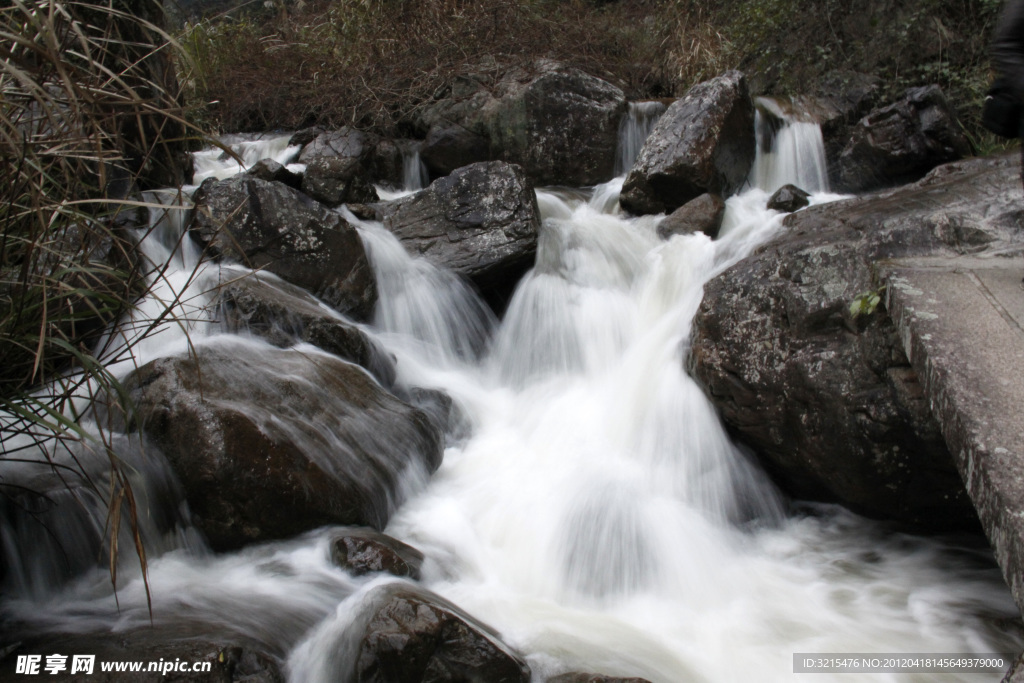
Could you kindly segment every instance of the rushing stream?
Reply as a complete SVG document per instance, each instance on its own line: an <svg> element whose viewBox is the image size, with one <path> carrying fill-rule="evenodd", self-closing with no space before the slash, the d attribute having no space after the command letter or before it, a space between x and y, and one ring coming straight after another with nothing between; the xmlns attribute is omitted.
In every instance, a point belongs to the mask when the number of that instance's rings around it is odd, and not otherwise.
<svg viewBox="0 0 1024 683"><path fill-rule="evenodd" d="M397 358L398 384L441 389L452 397L465 424L449 440L442 466L429 481L416 481L385 531L424 552L423 584L497 629L508 643L526 656L537 682L565 670L645 677L655 682L792 680L794 653L986 653L1019 651L1016 607L985 550L899 534L835 507L786 502L744 452L729 440L713 408L683 368L691 324L706 282L780 230L782 216L764 208L769 192L785 182L799 183L818 202L828 201L820 132L814 124L790 122L763 144L748 190L730 199L719 239L698 234L661 241L655 233L659 217L625 218L616 207L622 177L587 191L537 190L543 221L535 267L523 280L500 323L461 279L408 254L381 225L346 216L360 231L379 280L380 300L369 332ZM158 457L139 473L140 496L164 522L147 534L153 622L257 643L283 660L291 682L339 681L337 651L369 590L395 578L352 577L329 562L329 528L298 538L214 556L185 520ZM123 561L116 605L106 570L94 569L66 583L47 568L46 542L30 543L32 529L5 521L6 616L39 629L66 632L130 629L150 624L146 593L130 556ZM137 362L185 350L185 327L194 344L262 344L234 337L200 315L214 285L238 272L211 265L195 274L198 253L171 252L182 223L171 219L147 239L149 258L177 262L158 294L167 300L187 285L187 322L146 340ZM267 156L287 164L299 152L281 137L234 142L247 165ZM840 680L998 680L998 674L846 674ZM198 154L195 181L234 174L240 166L213 152ZM418 179L420 165L409 160L408 177ZM74 524L89 526L90 515L79 515ZM56 532L68 540L81 531Z"/></svg>

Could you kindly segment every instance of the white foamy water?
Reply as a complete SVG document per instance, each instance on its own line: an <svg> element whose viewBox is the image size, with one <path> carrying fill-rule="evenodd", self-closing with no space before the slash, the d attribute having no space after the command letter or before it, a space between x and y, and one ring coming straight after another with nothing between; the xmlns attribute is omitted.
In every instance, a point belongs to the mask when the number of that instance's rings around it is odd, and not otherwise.
<svg viewBox="0 0 1024 683"><path fill-rule="evenodd" d="M692 319L707 281L782 229L780 215L763 209L773 181L729 200L723 231L715 242L701 234L658 240L658 216L626 220L616 208L621 178L591 192L537 191L544 219L535 267L521 282L500 324L457 277L408 255L378 223L358 224L380 282L381 299L370 331L397 357L399 385L439 388L451 395L466 424L465 437L450 441L443 464L429 482L415 482L386 531L426 553L423 583L496 629L529 660L536 682L573 669L655 681L791 681L794 652L1017 652L1021 638L1003 622L1018 613L987 553L894 533L833 506L792 507L727 435L711 405L684 369ZM257 642L285 662L290 681L300 683L345 680L351 624L370 589L393 578L351 577L329 563L329 531L213 557L178 523L178 544L149 562L154 622ZM39 628L65 631L124 630L149 624L142 582L127 567L115 607L106 574L98 569L60 588L8 594L6 612ZM846 674L842 681L931 681L932 674ZM217 325L196 324L198 343L216 343ZM999 675L949 674L942 681L999 680ZM176 351L182 342L170 332L161 343Z"/></svg>

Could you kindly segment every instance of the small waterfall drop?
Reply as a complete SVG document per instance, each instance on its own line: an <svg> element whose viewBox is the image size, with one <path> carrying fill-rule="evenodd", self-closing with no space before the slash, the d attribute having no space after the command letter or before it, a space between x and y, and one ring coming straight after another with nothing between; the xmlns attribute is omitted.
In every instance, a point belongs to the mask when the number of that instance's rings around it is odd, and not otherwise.
<svg viewBox="0 0 1024 683"><path fill-rule="evenodd" d="M618 144L614 173L616 177L624 175L629 171L639 154L647 138L654 128L658 120L667 108L665 104L659 101L629 102L627 113L623 117L619 127Z"/></svg>
<svg viewBox="0 0 1024 683"><path fill-rule="evenodd" d="M421 160L419 146L417 145L407 147L402 149L403 171L403 190L409 192L417 191L426 187L430 182L428 170L425 163Z"/></svg>
<svg viewBox="0 0 1024 683"><path fill-rule="evenodd" d="M824 144L820 126L808 114L796 111L776 99L761 97L756 99L755 128L757 147L756 159L751 174L751 185L770 194L786 184L792 184L812 194L829 192L829 186Z"/></svg>

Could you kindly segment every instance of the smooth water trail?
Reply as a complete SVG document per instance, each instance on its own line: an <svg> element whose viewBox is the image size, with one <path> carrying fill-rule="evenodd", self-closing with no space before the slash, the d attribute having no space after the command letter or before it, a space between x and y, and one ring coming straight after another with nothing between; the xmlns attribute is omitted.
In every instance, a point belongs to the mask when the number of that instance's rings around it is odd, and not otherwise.
<svg viewBox="0 0 1024 683"><path fill-rule="evenodd" d="M751 176L752 185L771 194L784 185L792 184L810 193L828 193L829 186L824 144L820 126L806 114L783 106L783 102L771 98L759 97L755 113L755 128L758 147L757 156Z"/></svg>
<svg viewBox="0 0 1024 683"><path fill-rule="evenodd" d="M837 507L790 505L746 453L729 439L708 399L686 372L691 325L707 281L783 229L781 215L764 209L771 184L792 172L772 169L750 191L730 199L719 239L698 235L657 238L658 217L625 218L616 206L622 178L590 190L538 190L543 220L535 267L521 282L500 324L468 286L453 274L410 255L382 225L345 216L359 228L379 281L380 299L370 333L396 357L399 386L437 388L451 396L463 429L450 437L442 466L428 483L417 482L386 531L424 551L423 584L494 627L529 659L536 683L568 670L647 678L656 683L736 680L789 681L795 652L1015 652L1022 646L1019 634L1004 624L1018 613L987 551L894 533ZM329 562L331 529L213 557L190 527L172 478L139 472L152 486L152 509L169 511L149 566L156 624L258 644L283 662L292 683L329 683L345 668L360 610L373 588L394 579L351 576ZM116 605L105 572L75 567L63 576L32 582L48 568L28 561L5 586L5 614L36 630L56 632L121 631L146 626L149 619L142 580L126 570ZM189 279L179 298L207 303L227 270L216 267L186 279L195 254L173 254L173 220L153 231L152 259L169 258L168 280ZM262 345L262 341L225 339L223 329L188 307L181 315L200 343ZM181 351L182 340L170 329L142 358ZM25 530L4 528L3 543L23 547ZM998 680L998 675L950 674L944 680ZM234 161L222 158L203 173L227 174ZM931 680L931 676L888 674L883 681ZM286 162L291 152L278 141L252 156L277 148ZM878 681L880 676L847 674L843 681ZM818 187L813 202L833 200ZM798 141L814 131L791 131Z"/></svg>
<svg viewBox="0 0 1024 683"><path fill-rule="evenodd" d="M653 130L662 113L667 109L666 105L659 101L641 101L629 103L627 112L620 123L617 152L614 172L617 177L625 175L630 169L637 158L647 138Z"/></svg>

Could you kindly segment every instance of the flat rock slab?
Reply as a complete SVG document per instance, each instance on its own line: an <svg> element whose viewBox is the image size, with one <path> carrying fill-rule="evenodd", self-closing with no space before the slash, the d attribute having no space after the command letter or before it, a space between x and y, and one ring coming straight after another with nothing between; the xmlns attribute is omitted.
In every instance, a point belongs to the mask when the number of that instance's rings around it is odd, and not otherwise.
<svg viewBox="0 0 1024 683"><path fill-rule="evenodd" d="M1024 292L1021 288L1024 259L959 257L892 261L878 265L886 288L887 307L903 341L907 356L922 380L930 404L996 554L996 558L1018 606L1024 611Z"/></svg>

